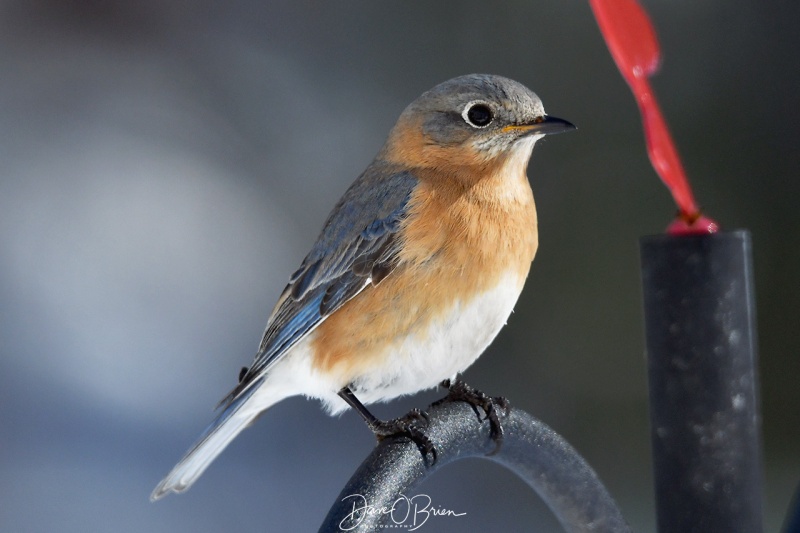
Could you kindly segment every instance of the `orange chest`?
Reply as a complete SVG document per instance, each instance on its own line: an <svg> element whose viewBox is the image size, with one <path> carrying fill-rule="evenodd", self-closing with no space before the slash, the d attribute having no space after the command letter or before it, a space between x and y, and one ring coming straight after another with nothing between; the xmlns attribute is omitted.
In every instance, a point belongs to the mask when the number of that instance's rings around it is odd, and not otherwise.
<svg viewBox="0 0 800 533"><path fill-rule="evenodd" d="M369 286L321 324L314 334L316 365L332 371L335 367L340 383L348 383L366 369L381 365L388 355L387 349L410 338L439 338L443 332L431 336L431 331L447 331L460 310L485 294L494 294L499 290L508 295L509 310L521 290L537 247L536 212L529 186L511 202L486 203L484 198L448 194L440 188L430 189L423 181L411 195L409 212L399 236L402 242L396 269L376 286ZM499 319L495 316L485 316L486 323ZM356 361L347 356L359 353ZM490 308L480 312L492 313Z"/></svg>
<svg viewBox="0 0 800 533"><path fill-rule="evenodd" d="M450 190L421 183L411 198L408 218L401 234L403 245L399 258L402 265L421 276L434 275L451 283L453 289L473 291L492 287L504 275L517 274L521 280L526 277L538 246L537 216L531 190L526 179L523 183L505 184L503 188L488 182L475 190Z"/></svg>

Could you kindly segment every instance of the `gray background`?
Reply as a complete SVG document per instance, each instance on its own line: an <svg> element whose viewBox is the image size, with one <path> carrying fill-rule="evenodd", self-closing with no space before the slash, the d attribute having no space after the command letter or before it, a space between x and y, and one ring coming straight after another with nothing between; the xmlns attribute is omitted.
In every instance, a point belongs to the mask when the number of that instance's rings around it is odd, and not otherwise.
<svg viewBox="0 0 800 533"><path fill-rule="evenodd" d="M338 197L376 153L401 109L421 92L452 76L488 71L515 78L538 92L550 114L572 120L580 130L538 143L529 172L540 213L541 248L516 311L497 341L466 374L467 381L532 412L567 437L597 469L636 531L654 531L637 239L664 230L675 209L648 163L635 102L612 63L586 2L552 0L503 2L118 2L0 2L0 531L314 531L347 478L373 445L373 437L353 413L330 419L312 402L297 398L279 404L236 440L189 493L150 505L147 495L211 419L211 409L235 382L239 367L250 362L272 305ZM800 107L797 103L800 5L797 1L645 1L659 33L665 64L653 82L700 202L726 228L748 228L753 232L760 334L768 531L777 531L800 472L800 364L796 314L800 307L797 191ZM552 516L519 480L490 463L477 460L445 468L420 489L439 505L468 515L428 523L422 531L556 531ZM395 416L438 397L431 392L375 408L380 417Z"/></svg>

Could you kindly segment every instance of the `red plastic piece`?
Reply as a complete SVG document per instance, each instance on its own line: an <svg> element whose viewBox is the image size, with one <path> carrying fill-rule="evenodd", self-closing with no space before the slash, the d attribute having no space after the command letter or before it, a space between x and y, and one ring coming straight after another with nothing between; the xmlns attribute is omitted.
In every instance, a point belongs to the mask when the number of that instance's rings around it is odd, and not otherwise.
<svg viewBox="0 0 800 533"><path fill-rule="evenodd" d="M704 216L701 215L692 222L685 220L680 216L677 218L667 227L666 232L672 235L681 235L707 233L715 233L720 230L718 224L714 221Z"/></svg>
<svg viewBox="0 0 800 533"><path fill-rule="evenodd" d="M621 73L633 92L641 113L649 157L653 166L671 193L679 209L678 218L666 229L669 234L714 233L719 229L714 221L702 216L694 198L675 146L650 85L648 78L658 70L660 63L660 50L653 27L646 13L636 0L589 0L591 6L610 51Z"/></svg>

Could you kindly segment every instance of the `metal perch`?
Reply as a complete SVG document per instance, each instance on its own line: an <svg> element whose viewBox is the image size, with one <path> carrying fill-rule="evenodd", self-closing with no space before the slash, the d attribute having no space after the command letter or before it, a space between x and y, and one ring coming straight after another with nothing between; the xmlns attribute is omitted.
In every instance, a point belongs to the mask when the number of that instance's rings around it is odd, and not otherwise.
<svg viewBox="0 0 800 533"><path fill-rule="evenodd" d="M437 458L434 464L423 456L417 446L407 438L401 436L388 438L380 442L349 480L326 517L319 531L325 533L342 531L371 532L394 524L392 514L354 509L353 495L360 495L359 500L368 503L371 509L390 509L402 494L409 494L430 475L441 467L464 458L482 457L503 465L524 480L542 498L568 533L631 532L614 501L595 473L582 457L559 435L543 423L522 410L510 408L507 416L501 418L504 430L504 443L496 455L486 456L495 450L495 442L491 439L489 422L478 418L471 406L461 402L451 402L429 409L429 423L426 433L436 447Z"/></svg>

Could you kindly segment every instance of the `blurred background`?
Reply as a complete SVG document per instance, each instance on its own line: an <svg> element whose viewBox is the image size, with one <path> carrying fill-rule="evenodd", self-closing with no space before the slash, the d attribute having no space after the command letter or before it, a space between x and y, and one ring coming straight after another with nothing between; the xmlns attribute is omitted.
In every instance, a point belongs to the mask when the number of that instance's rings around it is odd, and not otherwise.
<svg viewBox="0 0 800 533"><path fill-rule="evenodd" d="M517 79L538 93L550 114L575 122L579 131L539 142L529 172L539 209L541 244L529 281L509 324L486 354L466 374L466 381L492 394L502 394L564 435L595 467L636 532L654 532L638 237L663 231L676 209L646 157L637 108L605 47L587 3L554 0L494 2L209 2L0 1L0 531L17 532L315 531L347 479L375 442L355 413L328 418L315 403L298 397L279 404L236 440L187 494L150 504L148 494L211 420L213 406L234 386L240 366L250 364L272 305L338 197L374 156L401 110L424 90L455 75L486 71ZM664 66L653 82L701 205L727 229L747 228L753 233L760 342L768 531L777 531L800 475L800 342L798 335L800 240L799 179L800 2L646 0L663 48ZM558 524L527 486L491 462L474 460L444 468L419 489L439 505L468 515L428 523L427 531L557 531ZM376 407L378 416L394 417L443 395L434 391Z"/></svg>

